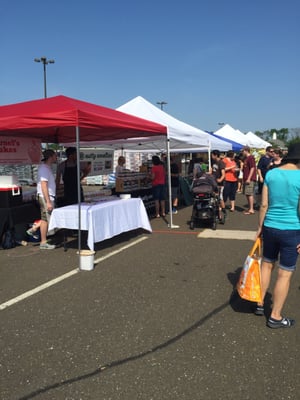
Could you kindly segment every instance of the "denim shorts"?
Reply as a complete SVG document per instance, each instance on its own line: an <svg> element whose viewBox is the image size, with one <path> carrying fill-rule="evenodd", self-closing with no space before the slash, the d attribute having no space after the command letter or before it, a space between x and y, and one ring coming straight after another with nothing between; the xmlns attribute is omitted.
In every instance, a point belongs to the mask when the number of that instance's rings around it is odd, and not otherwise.
<svg viewBox="0 0 300 400"><path fill-rule="evenodd" d="M158 200L160 201L165 200L166 194L166 189L165 185L160 185L160 184L152 187L152 192L154 200Z"/></svg>
<svg viewBox="0 0 300 400"><path fill-rule="evenodd" d="M281 230L264 226L262 231L263 239L263 260L273 263L279 259L279 267L284 270L293 271L296 269L297 257L298 255L297 250L297 246L300 242L300 230Z"/></svg>

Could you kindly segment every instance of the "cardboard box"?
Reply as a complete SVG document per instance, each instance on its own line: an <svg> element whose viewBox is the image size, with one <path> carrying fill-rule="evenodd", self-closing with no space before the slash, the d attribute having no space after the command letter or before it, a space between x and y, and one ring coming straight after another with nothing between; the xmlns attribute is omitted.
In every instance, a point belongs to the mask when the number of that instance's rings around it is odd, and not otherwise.
<svg viewBox="0 0 300 400"><path fill-rule="evenodd" d="M116 184L115 188L116 192L123 192L124 190L124 183L123 179L119 178L116 178Z"/></svg>
<svg viewBox="0 0 300 400"><path fill-rule="evenodd" d="M5 187L0 187L0 207L3 208L7 208L14 207L18 206L22 204L22 188L19 186L13 186L9 185Z"/></svg>

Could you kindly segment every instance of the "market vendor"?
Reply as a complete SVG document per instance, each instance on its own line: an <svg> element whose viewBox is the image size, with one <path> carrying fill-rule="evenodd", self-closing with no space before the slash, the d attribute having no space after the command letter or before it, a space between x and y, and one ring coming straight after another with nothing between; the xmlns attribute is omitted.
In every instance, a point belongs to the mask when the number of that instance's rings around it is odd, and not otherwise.
<svg viewBox="0 0 300 400"><path fill-rule="evenodd" d="M59 164L56 177L56 182L57 188L63 186L63 197L60 201L59 206L64 206L78 203L78 190L77 167L77 152L76 147L68 147L66 150L67 159ZM91 163L80 163L80 181L84 178L90 173L91 169ZM83 189L80 183L80 192L81 196L80 201L83 203L84 199Z"/></svg>
<svg viewBox="0 0 300 400"><path fill-rule="evenodd" d="M125 166L125 163L126 161L124 156L120 156L118 159L118 163L115 170L115 174L116 178L121 174L128 171Z"/></svg>

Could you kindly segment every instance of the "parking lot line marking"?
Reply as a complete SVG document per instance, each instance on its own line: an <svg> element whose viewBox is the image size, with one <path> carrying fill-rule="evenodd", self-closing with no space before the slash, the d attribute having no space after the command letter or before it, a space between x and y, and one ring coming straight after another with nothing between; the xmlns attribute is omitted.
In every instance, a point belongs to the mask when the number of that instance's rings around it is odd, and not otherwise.
<svg viewBox="0 0 300 400"><path fill-rule="evenodd" d="M0 311L21 301L45 289L49 287L54 285L59 282L70 277L79 272L79 269L75 269L67 273L56 278L41 285L18 296L4 303L0 304Z"/></svg>
<svg viewBox="0 0 300 400"><path fill-rule="evenodd" d="M153 230L152 233L159 233L176 234L186 234L197 235L198 233L199 232L191 231L177 231L179 230L175 231L170 229L171 230Z"/></svg>
<svg viewBox="0 0 300 400"><path fill-rule="evenodd" d="M255 238L256 231L252 231L232 230L215 230L205 229L205 230L199 233L197 237L200 238L206 238L227 239L248 240L254 240Z"/></svg>
<svg viewBox="0 0 300 400"><path fill-rule="evenodd" d="M0 304L0 312L6 308L11 306L48 288L74 275L80 272L82 272L77 268L69 272L51 280L39 286L20 295L12 299ZM96 264L103 261L108 258L113 256L131 247L148 238L148 237L144 236L144 237L138 239L133 242L122 247L117 250L111 252L106 255L94 260Z"/></svg>

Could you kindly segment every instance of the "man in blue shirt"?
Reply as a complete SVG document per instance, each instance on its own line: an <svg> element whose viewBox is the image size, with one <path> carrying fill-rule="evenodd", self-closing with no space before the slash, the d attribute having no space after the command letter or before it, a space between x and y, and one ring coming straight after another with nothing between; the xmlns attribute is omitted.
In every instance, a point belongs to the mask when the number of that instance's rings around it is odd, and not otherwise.
<svg viewBox="0 0 300 400"><path fill-rule="evenodd" d="M262 156L259 161L257 166L258 184L258 194L262 194L263 181L264 183L265 176L268 170L268 167L273 158L273 155L274 151L272 147L273 146L268 146L266 149L265 155Z"/></svg>

